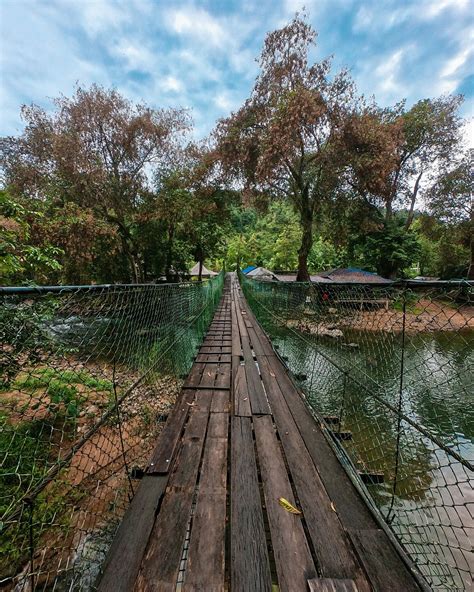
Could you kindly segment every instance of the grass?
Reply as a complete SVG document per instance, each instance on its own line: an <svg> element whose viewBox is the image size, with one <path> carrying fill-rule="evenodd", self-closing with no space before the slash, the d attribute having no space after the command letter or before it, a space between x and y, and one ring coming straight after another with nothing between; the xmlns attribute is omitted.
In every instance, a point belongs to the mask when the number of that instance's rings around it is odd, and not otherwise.
<svg viewBox="0 0 474 592"><path fill-rule="evenodd" d="M64 409L68 418L73 418L78 416L81 406L88 398L77 387L81 385L98 392L105 392L111 395L113 391L113 385L111 381L104 379L99 379L93 376L88 371L65 370L50 368L40 368L33 373L26 376L15 381L13 386L18 389L24 389L34 391L44 389L49 396L49 401L46 405L50 412L59 412ZM31 409L36 409L40 407L41 402L36 402Z"/></svg>

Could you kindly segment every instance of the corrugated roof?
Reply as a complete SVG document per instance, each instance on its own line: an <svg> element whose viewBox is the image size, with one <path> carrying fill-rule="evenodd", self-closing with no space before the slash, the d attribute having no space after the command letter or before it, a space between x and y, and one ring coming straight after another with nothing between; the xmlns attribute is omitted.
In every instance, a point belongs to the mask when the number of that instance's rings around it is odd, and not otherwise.
<svg viewBox="0 0 474 592"><path fill-rule="evenodd" d="M256 267L251 265L249 266L248 266L242 270L242 273L247 274L251 271L257 268Z"/></svg>

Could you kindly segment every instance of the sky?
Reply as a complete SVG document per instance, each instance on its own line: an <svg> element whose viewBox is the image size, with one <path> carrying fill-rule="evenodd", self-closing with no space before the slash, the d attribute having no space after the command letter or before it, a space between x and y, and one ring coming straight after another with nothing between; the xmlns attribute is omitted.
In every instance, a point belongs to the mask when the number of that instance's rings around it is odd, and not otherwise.
<svg viewBox="0 0 474 592"><path fill-rule="evenodd" d="M144 102L153 107L179 106L189 108L194 120L196 137L203 137L211 131L216 121L239 107L249 94L258 71L255 58L259 55L266 33L285 24L304 6L311 23L318 33L317 44L312 56L315 61L333 55L334 69L349 68L360 92L387 106L406 98L408 106L420 99L438 96L445 93L463 93L466 99L461 112L465 118L474 116L474 6L470 0L229 0L188 1L158 0L0 0L0 136L21 134L20 105L33 103L51 109L51 99L62 94L72 96L76 83L86 87L93 83L115 88L135 102ZM466 130L469 144L474 144L473 122Z"/></svg>

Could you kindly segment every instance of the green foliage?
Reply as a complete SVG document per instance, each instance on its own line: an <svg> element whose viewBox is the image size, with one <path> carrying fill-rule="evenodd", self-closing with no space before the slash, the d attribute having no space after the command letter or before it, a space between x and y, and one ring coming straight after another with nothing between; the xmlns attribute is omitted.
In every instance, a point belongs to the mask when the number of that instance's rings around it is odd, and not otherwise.
<svg viewBox="0 0 474 592"><path fill-rule="evenodd" d="M392 221L383 225L380 229L367 234L365 237L361 237L361 241L359 245L358 256L360 263L372 270L377 271L381 276L389 278L394 278L406 271L413 263L418 261L420 250L420 246L416 234L410 231L405 230L402 219L393 219Z"/></svg>
<svg viewBox="0 0 474 592"><path fill-rule="evenodd" d="M88 398L78 390L77 385L83 385L95 391L112 393L113 389L112 383L108 380L98 379L85 371L76 371L47 368L41 368L21 379L15 381L13 387L34 391L42 391L40 399L31 407L36 410L42 403L46 405L48 411L54 414L60 414L64 413L67 418L72 419L78 416L81 408L81 404ZM43 392L48 398L47 403L43 397Z"/></svg>
<svg viewBox="0 0 474 592"><path fill-rule="evenodd" d="M0 340L3 346L3 355L0 361L1 378L0 383L0 390L7 389L22 367L37 363L41 358L42 353L47 352L51 344L51 340L44 328L44 322L52 318L57 305L53 300L45 299L34 303L30 300L25 300L20 303L14 300L4 302L0 308Z"/></svg>
<svg viewBox="0 0 474 592"><path fill-rule="evenodd" d="M0 414L0 450L8 452L3 456L0 471L0 516L4 515L12 506L15 500L19 500L44 477L51 460L51 441L54 436L54 428L40 420L23 422L13 426L5 415ZM28 558L27 553L29 546L29 509L27 505L17 525L10 527L16 529L14 537L0 537L0 571L4 576L16 574ZM71 514L65 511L64 484L60 481L51 485L36 497L33 509L33 519L35 524L50 524L54 522L56 527L67 528ZM38 528L34 530L34 543L42 535L42 529ZM72 499L78 501L81 494L80 490L71 491ZM18 479L18 461L21 457L21 474L29 478ZM0 532L2 526L0 521Z"/></svg>
<svg viewBox="0 0 474 592"><path fill-rule="evenodd" d="M325 240L321 237L318 237L314 242L308 258L308 265L311 272L315 272L322 271L338 267L343 266L346 258L346 250L343 248L336 248L334 244L329 241Z"/></svg>
<svg viewBox="0 0 474 592"><path fill-rule="evenodd" d="M62 250L58 247L48 243L37 245L32 243L31 225L27 220L32 217L41 218L42 214L27 208L11 197L6 190L0 190L0 276L10 283L20 283L44 280L50 272L60 271L61 267L59 260Z"/></svg>

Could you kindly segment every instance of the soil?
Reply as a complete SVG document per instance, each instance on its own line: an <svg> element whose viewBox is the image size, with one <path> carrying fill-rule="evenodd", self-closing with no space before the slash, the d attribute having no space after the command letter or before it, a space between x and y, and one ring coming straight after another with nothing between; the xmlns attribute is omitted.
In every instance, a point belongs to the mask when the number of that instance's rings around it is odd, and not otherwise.
<svg viewBox="0 0 474 592"><path fill-rule="evenodd" d="M314 334L326 335L333 338L341 337L345 329L379 332L400 333L403 329L403 312L392 309L379 308L375 310L363 310L351 311L350 315L342 313L337 309L332 309L327 322L321 323L309 319L287 321L287 326L296 328L301 331ZM455 309L438 302L420 300L411 311L407 311L405 321L405 333L412 335L423 332L458 331L474 329L474 306L465 306Z"/></svg>
<svg viewBox="0 0 474 592"><path fill-rule="evenodd" d="M103 529L113 520L119 520L128 505L131 484L135 491L139 482L128 478L126 469L138 468L145 469L163 422L159 420L172 408L180 388L180 381L170 376L154 376L148 383L137 386L120 405L121 430L119 430L115 413L98 429L74 455L68 467L46 487L42 494L46 501L50 498L55 507L60 507L49 523L36 525L42 533L35 549L34 560L36 576L36 586L42 589L53 582L60 570L72 568L76 551L90 535ZM79 415L72 424L62 416L52 417L48 407L49 397L42 388L31 392L16 389L0 393L0 401L10 423L17 425L25 421L41 420L53 426L51 442L51 458L47 461L49 466L54 465L55 460L66 455L70 448L99 420L110 404L112 394L77 385L77 389L84 397ZM53 366L58 369L83 370L100 379L112 380L112 369L102 365L81 363L70 359L55 362ZM125 369L119 369L116 374L118 397L137 378ZM12 591L25 583L24 576L18 573L3 590ZM25 562L29 550L25 549Z"/></svg>

